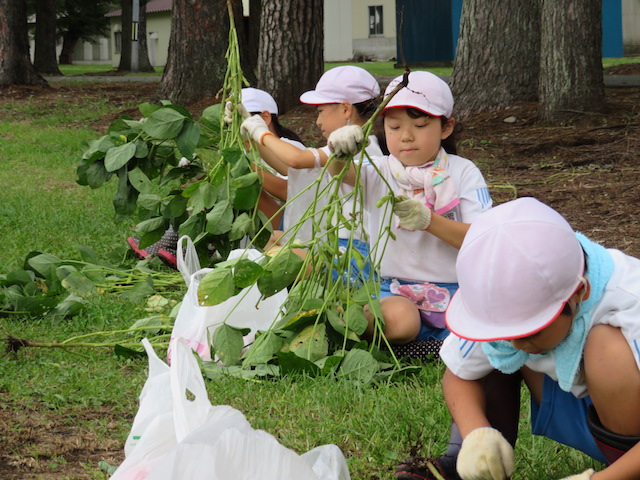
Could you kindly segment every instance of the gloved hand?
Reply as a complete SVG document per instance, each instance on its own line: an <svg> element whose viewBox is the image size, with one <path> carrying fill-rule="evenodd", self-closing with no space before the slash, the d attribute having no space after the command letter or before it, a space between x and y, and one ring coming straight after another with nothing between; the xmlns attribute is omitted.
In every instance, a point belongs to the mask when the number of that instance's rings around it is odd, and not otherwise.
<svg viewBox="0 0 640 480"><path fill-rule="evenodd" d="M399 218L399 226L404 229L413 231L418 230L423 230L427 229L431 222L431 211L428 207L418 200L402 196L398 198L401 200L394 204L394 212Z"/></svg>
<svg viewBox="0 0 640 480"><path fill-rule="evenodd" d="M242 122L241 127L241 135L246 139L252 139L258 143L262 145L262 140L265 134L272 134L264 120L261 116L256 114L247 118Z"/></svg>
<svg viewBox="0 0 640 480"><path fill-rule="evenodd" d="M328 145L331 152L335 154L337 158L345 157L349 155L354 155L362 149L364 136L362 128L359 125L343 126L331 133L328 138Z"/></svg>
<svg viewBox="0 0 640 480"><path fill-rule="evenodd" d="M512 475L514 468L513 448L497 429L489 427L481 427L470 432L463 441L457 460L457 471L463 480L506 480Z"/></svg>
<svg viewBox="0 0 640 480"><path fill-rule="evenodd" d="M582 473L563 478L562 480L589 480L591 477L595 472L592 468L582 472Z"/></svg>
<svg viewBox="0 0 640 480"><path fill-rule="evenodd" d="M232 124L234 106L232 102L228 101L225 105L225 108L223 118L226 124ZM244 119L248 119L251 115L241 103L237 105L237 110L240 115Z"/></svg>

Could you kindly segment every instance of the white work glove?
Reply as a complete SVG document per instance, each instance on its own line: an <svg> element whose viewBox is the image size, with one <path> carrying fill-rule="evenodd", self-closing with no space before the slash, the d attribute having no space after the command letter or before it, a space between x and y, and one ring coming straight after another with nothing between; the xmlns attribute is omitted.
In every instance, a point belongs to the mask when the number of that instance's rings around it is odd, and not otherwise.
<svg viewBox="0 0 640 480"><path fill-rule="evenodd" d="M232 102L228 101L225 105L224 113L223 117L225 124L231 124L233 120L233 116L234 106ZM237 104L237 110L240 115L243 119L248 119L251 115L242 104Z"/></svg>
<svg viewBox="0 0 640 480"><path fill-rule="evenodd" d="M514 468L513 448L498 430L490 427L481 427L470 432L463 441L458 457L456 466L458 473L463 480L506 480L512 475Z"/></svg>
<svg viewBox="0 0 640 480"><path fill-rule="evenodd" d="M252 139L259 144L262 144L263 137L267 134L272 134L264 120L260 115L256 114L244 120L241 125L241 135L246 139Z"/></svg>
<svg viewBox="0 0 640 480"><path fill-rule="evenodd" d="M394 204L394 213L399 217L399 227L408 230L416 231L417 230L424 230L428 228L431 222L431 211L428 207L418 200L401 196L399 201Z"/></svg>
<svg viewBox="0 0 640 480"><path fill-rule="evenodd" d="M593 469L589 469L581 473L564 478L560 480L589 480L591 477L595 472Z"/></svg>
<svg viewBox="0 0 640 480"><path fill-rule="evenodd" d="M362 128L356 125L342 127L331 133L328 138L328 146L331 152L335 154L338 158L346 157L349 155L354 155L360 151L363 145L364 136Z"/></svg>

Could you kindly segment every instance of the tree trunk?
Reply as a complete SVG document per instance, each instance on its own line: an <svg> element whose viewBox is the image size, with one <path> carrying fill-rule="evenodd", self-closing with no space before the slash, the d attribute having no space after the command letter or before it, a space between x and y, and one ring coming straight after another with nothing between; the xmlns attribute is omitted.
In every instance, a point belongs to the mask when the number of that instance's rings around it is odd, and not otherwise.
<svg viewBox="0 0 640 480"><path fill-rule="evenodd" d="M117 71L131 71L131 48L132 26L132 0L121 0L121 9L122 13L121 20L121 52L120 61Z"/></svg>
<svg viewBox="0 0 640 480"><path fill-rule="evenodd" d="M167 98L175 103L185 104L194 102L208 95L215 95L223 86L227 64L225 56L228 45L229 20L226 0L174 0L172 17L171 32L167 63L158 91L160 98ZM238 33L239 42L242 42L242 29L241 0L231 0L234 7L234 19Z"/></svg>
<svg viewBox="0 0 640 480"><path fill-rule="evenodd" d="M464 116L477 111L502 108L515 102L537 100L540 38L539 17L540 13L539 0L465 0L463 5L458 43L452 81L452 89L456 103L455 112L456 116Z"/></svg>
<svg viewBox="0 0 640 480"><path fill-rule="evenodd" d="M249 0L249 17L248 21L245 25L246 51L245 55L248 72L244 72L245 76L252 84L257 83L258 56L260 41L260 28L262 4L262 0ZM248 77L250 72L252 78Z"/></svg>
<svg viewBox="0 0 640 480"><path fill-rule="evenodd" d="M540 84L541 118L546 121L559 122L575 115L575 111L597 111L601 108L604 97L604 87L601 54L602 31L601 26L601 0L542 0L542 34Z"/></svg>
<svg viewBox="0 0 640 480"><path fill-rule="evenodd" d="M0 88L12 85L33 85L48 86L47 81L40 75L36 71L30 60L29 51L26 5L26 0L0 0Z"/></svg>
<svg viewBox="0 0 640 480"><path fill-rule="evenodd" d="M140 0L139 7L138 54L138 72L154 72L154 69L149 60L147 36L146 13L146 0Z"/></svg>
<svg viewBox="0 0 640 480"><path fill-rule="evenodd" d="M73 53L79 40L79 38L75 33L71 32L66 32L63 36L63 44L61 52L59 58L59 64L64 65L71 65L72 61Z"/></svg>
<svg viewBox="0 0 640 480"><path fill-rule="evenodd" d="M45 74L58 75L62 74L58 67L56 51L56 40L57 36L56 27L56 0L36 0L36 21L35 38L34 61L34 66L37 72Z"/></svg>
<svg viewBox="0 0 640 480"><path fill-rule="evenodd" d="M323 54L324 43L323 32L323 0L281 0L262 2L261 25L260 29L261 35L258 58L258 67L259 87L271 93L278 103L280 114L291 108L300 105L299 98L300 94L313 88L324 71Z"/></svg>

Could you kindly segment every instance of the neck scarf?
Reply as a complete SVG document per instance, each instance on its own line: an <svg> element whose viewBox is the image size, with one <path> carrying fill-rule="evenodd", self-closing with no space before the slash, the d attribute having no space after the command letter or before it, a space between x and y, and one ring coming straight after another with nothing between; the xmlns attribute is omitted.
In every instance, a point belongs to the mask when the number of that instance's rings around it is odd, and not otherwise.
<svg viewBox="0 0 640 480"><path fill-rule="evenodd" d="M454 184L448 172L448 162L447 155L444 149L440 148L435 160L419 166L405 166L397 159L393 155L389 155L388 160L391 171L396 181L401 188L400 194L411 198L415 198L421 201L432 210L439 214L443 214L451 210L458 205L459 201Z"/></svg>
<svg viewBox="0 0 640 480"><path fill-rule="evenodd" d="M522 367L529 359L534 360L553 356L559 385L562 390L570 392L579 369L588 332L591 326L591 317L594 307L599 304L607 284L613 272L614 266L612 258L604 247L588 239L578 231L576 235L586 255L586 276L589 281L591 290L589 298L579 304L579 308L567 337L550 352L539 354L530 354L514 348L509 341L502 340L482 343L483 350L493 367L505 373L513 373Z"/></svg>

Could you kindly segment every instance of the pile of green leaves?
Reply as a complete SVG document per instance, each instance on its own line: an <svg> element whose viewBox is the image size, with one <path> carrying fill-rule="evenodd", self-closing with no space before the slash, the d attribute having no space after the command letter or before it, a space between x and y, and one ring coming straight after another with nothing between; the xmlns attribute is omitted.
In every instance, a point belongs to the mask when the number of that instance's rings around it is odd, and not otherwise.
<svg viewBox="0 0 640 480"><path fill-rule="evenodd" d="M90 247L78 246L81 260L63 260L49 253L31 252L26 256L23 267L0 276L0 316L14 315L35 316L43 315L69 317L78 314L94 296L104 294L116 294L137 304L155 294L174 290L182 285L182 278L179 274L149 268L148 261L139 262L133 267L122 265L114 266L103 260Z"/></svg>

